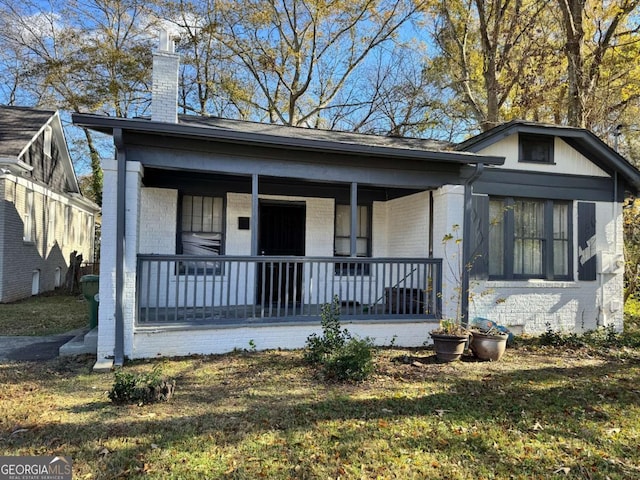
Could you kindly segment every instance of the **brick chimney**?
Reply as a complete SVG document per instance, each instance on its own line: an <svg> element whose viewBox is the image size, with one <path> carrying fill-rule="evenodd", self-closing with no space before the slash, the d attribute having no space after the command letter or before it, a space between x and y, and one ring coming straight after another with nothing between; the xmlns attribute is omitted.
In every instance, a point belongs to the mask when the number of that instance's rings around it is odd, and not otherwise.
<svg viewBox="0 0 640 480"><path fill-rule="evenodd" d="M151 117L153 121L173 123L177 123L177 116L179 55L174 50L174 41L170 38L168 30L160 30L158 50L153 53Z"/></svg>

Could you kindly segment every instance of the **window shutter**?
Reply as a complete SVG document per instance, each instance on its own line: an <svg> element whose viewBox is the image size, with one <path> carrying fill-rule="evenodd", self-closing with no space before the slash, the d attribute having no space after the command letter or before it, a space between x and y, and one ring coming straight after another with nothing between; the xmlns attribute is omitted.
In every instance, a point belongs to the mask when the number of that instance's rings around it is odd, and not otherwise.
<svg viewBox="0 0 640 480"><path fill-rule="evenodd" d="M488 249L489 251L489 242L488 244L490 218L489 213L489 199L488 195L474 195L472 197L471 219L469 231L470 237L470 260L471 264L470 277L477 280L488 278L489 264Z"/></svg>
<svg viewBox="0 0 640 480"><path fill-rule="evenodd" d="M596 212L595 203L589 202L578 202L578 280L583 281L591 281L596 280Z"/></svg>

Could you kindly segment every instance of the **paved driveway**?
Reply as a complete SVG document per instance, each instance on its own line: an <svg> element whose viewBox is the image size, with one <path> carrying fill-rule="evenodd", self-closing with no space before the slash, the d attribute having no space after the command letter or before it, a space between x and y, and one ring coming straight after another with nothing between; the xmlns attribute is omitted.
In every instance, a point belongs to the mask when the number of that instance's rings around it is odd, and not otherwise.
<svg viewBox="0 0 640 480"><path fill-rule="evenodd" d="M76 333L68 332L64 334L48 336L0 336L0 363L5 363L8 361L43 361L52 359L58 356L59 347L74 337Z"/></svg>

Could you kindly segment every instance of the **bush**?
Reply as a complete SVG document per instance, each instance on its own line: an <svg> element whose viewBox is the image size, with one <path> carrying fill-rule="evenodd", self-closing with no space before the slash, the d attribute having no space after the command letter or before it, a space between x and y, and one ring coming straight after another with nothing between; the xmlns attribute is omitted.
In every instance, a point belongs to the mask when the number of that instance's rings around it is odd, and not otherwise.
<svg viewBox="0 0 640 480"><path fill-rule="evenodd" d="M323 332L321 337L314 333L307 338L304 355L305 360L309 363L320 365L325 377L340 380L363 380L373 372L373 341L368 337L363 339L355 338L346 329L342 329L340 323L340 301L336 295L331 304L324 304L321 310L321 323Z"/></svg>
<svg viewBox="0 0 640 480"><path fill-rule="evenodd" d="M115 376L114 383L108 394L109 399L114 403L119 404L125 404L130 403L143 404L169 400L173 395L175 388L175 380L169 380L163 377L160 365L156 365L151 372L145 373L133 373L120 369L115 371Z"/></svg>
<svg viewBox="0 0 640 480"><path fill-rule="evenodd" d="M352 338L343 345L337 349L324 360L323 367L324 374L328 378L334 378L340 380L355 380L357 381L366 379L374 371L373 356L373 343L369 337L362 339Z"/></svg>

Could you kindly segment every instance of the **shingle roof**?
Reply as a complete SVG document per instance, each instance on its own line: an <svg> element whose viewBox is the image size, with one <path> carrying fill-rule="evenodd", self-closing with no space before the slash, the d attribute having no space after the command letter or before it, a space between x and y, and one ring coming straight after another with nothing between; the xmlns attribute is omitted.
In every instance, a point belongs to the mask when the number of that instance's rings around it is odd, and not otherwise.
<svg viewBox="0 0 640 480"><path fill-rule="evenodd" d="M179 115L179 122L183 124L199 125L222 130L228 130L253 134L260 134L291 139L302 139L335 142L345 144L365 144L371 146L407 149L436 150L450 150L453 145L447 142L437 140L405 137L397 137L310 128L285 126L276 124L270 124L246 121L225 119L217 117L208 117L189 115Z"/></svg>
<svg viewBox="0 0 640 480"><path fill-rule="evenodd" d="M55 113L54 111L33 109L32 108L8 106L0 106L0 156L16 158L43 126Z"/></svg>

